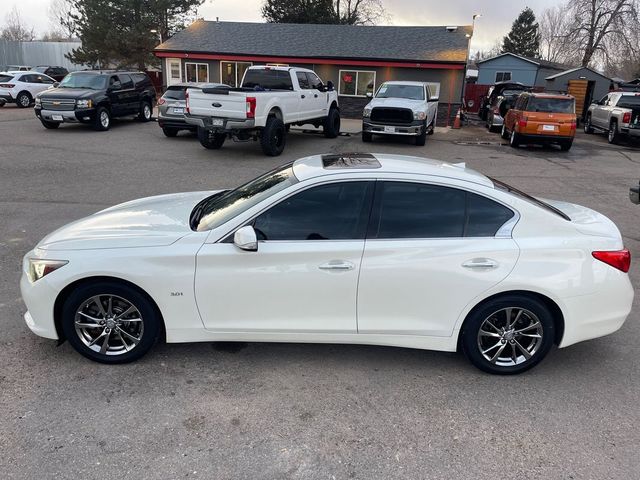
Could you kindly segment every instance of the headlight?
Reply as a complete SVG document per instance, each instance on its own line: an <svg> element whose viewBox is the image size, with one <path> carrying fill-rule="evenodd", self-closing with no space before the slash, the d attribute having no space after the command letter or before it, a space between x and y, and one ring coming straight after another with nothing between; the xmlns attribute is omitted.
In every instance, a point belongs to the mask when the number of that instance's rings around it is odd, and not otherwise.
<svg viewBox="0 0 640 480"><path fill-rule="evenodd" d="M67 264L69 262L65 260L48 260L32 258L29 258L28 273L29 279L34 282L42 278L52 272Z"/></svg>
<svg viewBox="0 0 640 480"><path fill-rule="evenodd" d="M35 100L35 105L37 106L41 106L41 99L38 97L36 97Z"/></svg>
<svg viewBox="0 0 640 480"><path fill-rule="evenodd" d="M424 120L426 117L426 112L422 111L414 111L414 120Z"/></svg>
<svg viewBox="0 0 640 480"><path fill-rule="evenodd" d="M364 108L363 113L363 117L365 118L369 118L371 114L371 108Z"/></svg>
<svg viewBox="0 0 640 480"><path fill-rule="evenodd" d="M92 106L92 100L77 100L77 108L91 108Z"/></svg>

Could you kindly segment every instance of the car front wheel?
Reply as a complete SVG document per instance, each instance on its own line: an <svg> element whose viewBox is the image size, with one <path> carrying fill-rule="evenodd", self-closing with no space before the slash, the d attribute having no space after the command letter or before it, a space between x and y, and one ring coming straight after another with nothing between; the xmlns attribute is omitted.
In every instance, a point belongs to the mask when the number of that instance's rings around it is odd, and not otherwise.
<svg viewBox="0 0 640 480"><path fill-rule="evenodd" d="M108 109L104 107L99 107L96 111L96 115L93 126L94 130L99 131L105 131L109 130L110 126L111 116Z"/></svg>
<svg viewBox="0 0 640 480"><path fill-rule="evenodd" d="M262 132L260 140L263 153L269 156L278 156L283 152L286 141L286 131L284 123L279 118L272 116L267 119L266 125Z"/></svg>
<svg viewBox="0 0 640 480"><path fill-rule="evenodd" d="M468 359L478 368L488 373L505 375L521 373L537 365L547 354L553 345L555 334L555 326L552 314L544 303L532 297L517 295L508 295L491 300L470 314L463 327L461 342L463 350Z"/></svg>
<svg viewBox="0 0 640 480"><path fill-rule="evenodd" d="M16 101L16 103L18 107L23 108L28 108L32 101L32 99L28 92L22 92L17 96Z"/></svg>
<svg viewBox="0 0 640 480"><path fill-rule="evenodd" d="M143 122L147 122L151 120L152 114L152 108L151 103L147 101L143 101L141 104L138 119Z"/></svg>
<svg viewBox="0 0 640 480"><path fill-rule="evenodd" d="M591 115L587 115L587 116L584 123L584 133L587 134L592 134L593 132L593 128L591 122Z"/></svg>
<svg viewBox="0 0 640 480"><path fill-rule="evenodd" d="M79 353L92 360L111 364L131 362L143 356L153 345L159 336L161 320L157 310L149 299L137 289L120 283L103 281L81 286L71 293L64 303L62 311L62 326L65 336L69 342Z"/></svg>
<svg viewBox="0 0 640 480"><path fill-rule="evenodd" d="M339 111L335 108L331 108L327 116L323 122L323 133L326 138L335 138L339 135L340 131L340 118Z"/></svg>

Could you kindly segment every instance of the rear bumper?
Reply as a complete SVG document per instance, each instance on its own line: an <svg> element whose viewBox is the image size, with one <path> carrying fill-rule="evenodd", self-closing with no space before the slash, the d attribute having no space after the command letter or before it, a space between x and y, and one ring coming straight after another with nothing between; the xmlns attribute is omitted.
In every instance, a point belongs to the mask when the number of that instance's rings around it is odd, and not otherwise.
<svg viewBox="0 0 640 480"><path fill-rule="evenodd" d="M210 130L222 132L231 132L235 130L244 130L255 129L255 119L239 119L221 118L222 122L222 125L213 125L213 117L203 116L197 116L186 114L185 117L185 122L190 125L203 128Z"/></svg>
<svg viewBox="0 0 640 480"><path fill-rule="evenodd" d="M569 141L573 141L574 136L547 135L529 134L524 134L518 133L518 141L524 144L557 143L565 142Z"/></svg>
<svg viewBox="0 0 640 480"><path fill-rule="evenodd" d="M95 119L95 108L87 109L78 109L71 111L63 111L47 110L35 107L34 110L37 117L48 122L69 123L92 123Z"/></svg>
<svg viewBox="0 0 640 480"><path fill-rule="evenodd" d="M0 93L0 99L4 100L6 102L11 102L15 101L15 100L10 93Z"/></svg>
<svg viewBox="0 0 640 480"><path fill-rule="evenodd" d="M623 134L633 138L640 138L640 128L621 128L620 130Z"/></svg>
<svg viewBox="0 0 640 480"><path fill-rule="evenodd" d="M180 129L191 130L195 131L198 127L195 125L187 123L184 117L173 117L158 115L158 123L161 128L173 128Z"/></svg>
<svg viewBox="0 0 640 480"><path fill-rule="evenodd" d="M367 133L386 135L397 135L416 136L422 134L425 128L425 124L424 120L416 120L409 124L385 124L373 122L367 119L363 119L362 130ZM393 129L393 131L388 131L389 129Z"/></svg>

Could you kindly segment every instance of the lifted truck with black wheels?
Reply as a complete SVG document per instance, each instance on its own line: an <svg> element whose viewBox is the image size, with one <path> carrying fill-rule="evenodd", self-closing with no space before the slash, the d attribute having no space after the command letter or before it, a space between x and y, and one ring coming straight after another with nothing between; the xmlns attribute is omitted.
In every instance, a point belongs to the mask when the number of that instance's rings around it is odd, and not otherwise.
<svg viewBox="0 0 640 480"><path fill-rule="evenodd" d="M254 66L247 69L240 88L204 87L200 89L187 89L185 122L198 127L198 139L205 148L220 149L226 138L231 138L236 141L258 140L265 155L278 156L283 152L286 142L286 136L290 126L310 124L322 128L326 138L336 138L340 131L340 116L337 95L330 81L326 86L312 70L289 67Z"/></svg>

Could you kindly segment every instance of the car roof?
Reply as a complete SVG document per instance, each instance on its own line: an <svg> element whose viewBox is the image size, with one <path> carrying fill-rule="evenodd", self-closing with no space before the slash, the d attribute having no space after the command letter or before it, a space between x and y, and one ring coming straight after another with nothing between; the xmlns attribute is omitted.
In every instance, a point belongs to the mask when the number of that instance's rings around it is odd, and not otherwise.
<svg viewBox="0 0 640 480"><path fill-rule="evenodd" d="M466 181L490 187L494 186L492 181L484 175L474 170L468 168L463 164L454 164L442 161L420 157L379 153L342 153L338 154L314 155L296 160L293 164L294 175L301 181L317 177L348 172L356 176L360 174L385 173L413 174L434 176Z"/></svg>
<svg viewBox="0 0 640 480"><path fill-rule="evenodd" d="M384 81L386 82L382 82L386 85L404 85L417 86L421 86L421 87L425 85L425 82L413 81Z"/></svg>
<svg viewBox="0 0 640 480"><path fill-rule="evenodd" d="M533 92L525 92L521 94L531 96L537 98L541 98L562 99L573 99L574 97L568 94L558 93Z"/></svg>

